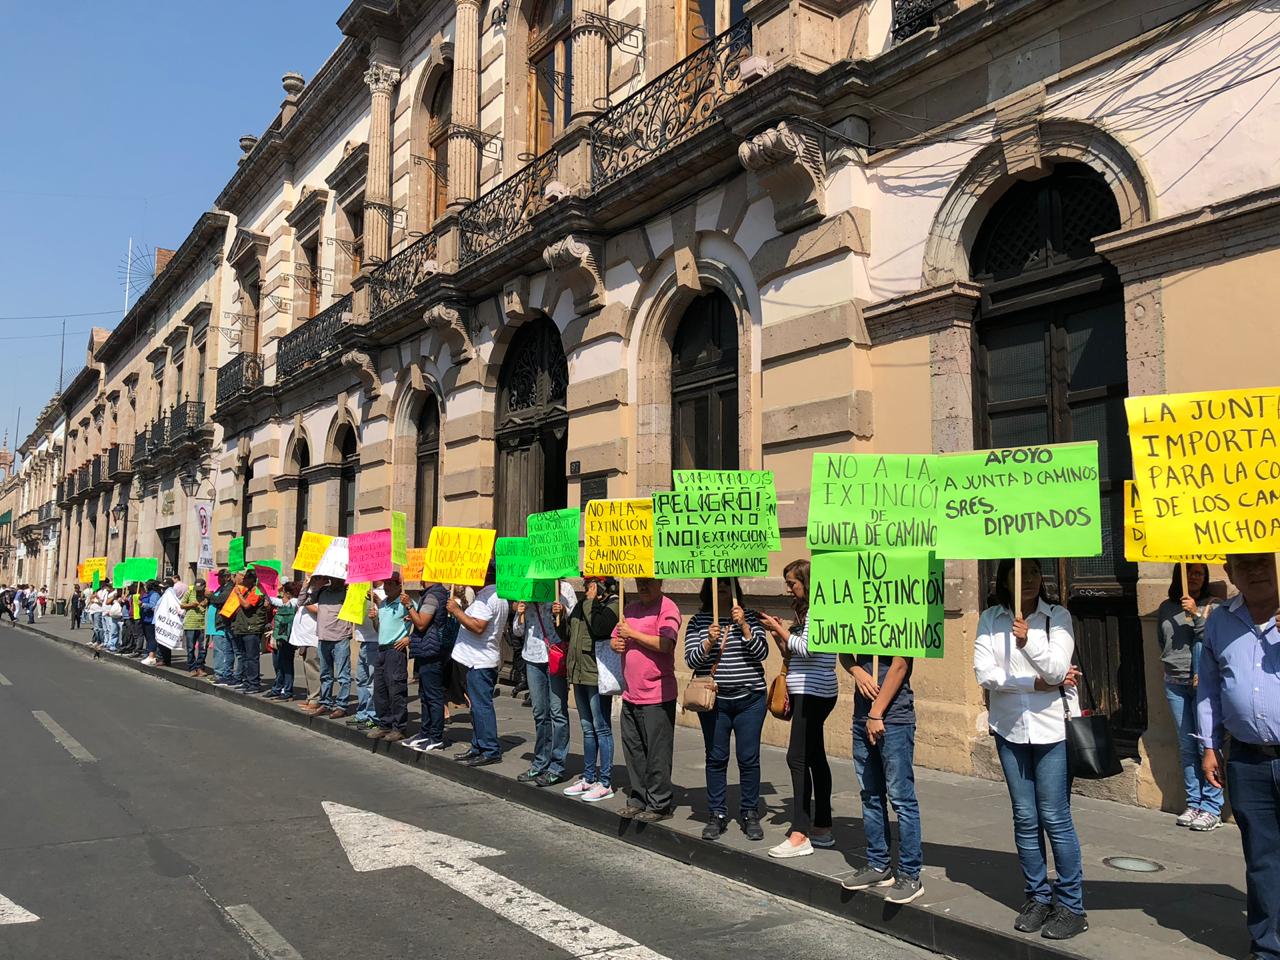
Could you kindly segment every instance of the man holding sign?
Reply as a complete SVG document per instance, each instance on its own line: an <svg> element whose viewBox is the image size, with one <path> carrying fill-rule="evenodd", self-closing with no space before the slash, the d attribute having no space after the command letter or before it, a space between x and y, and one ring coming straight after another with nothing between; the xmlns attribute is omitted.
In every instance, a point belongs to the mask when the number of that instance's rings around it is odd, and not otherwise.
<svg viewBox="0 0 1280 960"><path fill-rule="evenodd" d="M464 595L457 586L453 588L445 610L461 624L452 655L455 663L467 668L466 688L471 707L473 737L469 748L454 758L471 766L484 766L499 763L502 757L493 698L501 656L500 649L501 635L507 624L510 612L508 602L499 597L495 585L489 584L476 593L475 600L464 608L462 601Z"/></svg>

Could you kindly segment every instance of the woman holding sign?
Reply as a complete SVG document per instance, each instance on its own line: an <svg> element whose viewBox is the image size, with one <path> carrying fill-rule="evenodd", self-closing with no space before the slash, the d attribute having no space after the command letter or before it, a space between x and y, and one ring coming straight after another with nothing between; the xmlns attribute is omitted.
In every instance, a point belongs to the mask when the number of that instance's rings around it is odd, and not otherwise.
<svg viewBox="0 0 1280 960"><path fill-rule="evenodd" d="M601 680L597 652L600 644L608 642L619 620L618 582L612 577L585 577L585 595L569 616L569 644L567 652L567 679L572 684L583 735L584 769L580 779L564 790L565 794L593 803L613 798L612 773L614 742L611 726L612 695L600 689Z"/></svg>
<svg viewBox="0 0 1280 960"><path fill-rule="evenodd" d="M1072 665L1074 646L1071 616L1065 608L1050 603L1044 594L1040 563L1023 559L1020 596L1014 597L1017 586L1013 559L999 562L995 585L996 604L981 612L975 641L974 668L977 681L989 694L988 722L995 741L1013 807L1015 843L1024 876L1026 900L1013 926L1020 932L1040 932L1045 939L1066 940L1089 929L1083 902L1083 871L1080 845L1070 810L1071 778L1066 740L1065 712L1078 713L1074 688L1079 673ZM1043 836L1048 835L1058 880L1050 887Z"/></svg>
<svg viewBox="0 0 1280 960"><path fill-rule="evenodd" d="M759 822L760 762L760 742L767 704L763 662L768 656L767 636L756 612L743 609L741 589L736 578L719 578L714 587L711 579L704 580L701 592L702 609L691 618L686 635L685 659L695 676L713 677L716 686L713 709L699 714L705 742L705 764L709 820L701 835L704 840L716 840L727 831L726 781L731 737L735 739L740 785L740 813L742 828L749 840L763 840L764 834ZM718 590L718 610L728 615L713 619L712 589Z"/></svg>

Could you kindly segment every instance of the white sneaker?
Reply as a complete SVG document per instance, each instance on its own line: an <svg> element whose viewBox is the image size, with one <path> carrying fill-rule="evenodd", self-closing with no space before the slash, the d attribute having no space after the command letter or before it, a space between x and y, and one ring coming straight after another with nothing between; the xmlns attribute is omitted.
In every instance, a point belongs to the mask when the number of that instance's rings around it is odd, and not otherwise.
<svg viewBox="0 0 1280 960"><path fill-rule="evenodd" d="M403 747L416 749L420 743L425 742L425 738L421 735L416 736L399 741L399 745Z"/></svg>
<svg viewBox="0 0 1280 960"><path fill-rule="evenodd" d="M444 749L446 745L443 740L437 741L428 741L425 737L415 744L415 749L421 752L425 752L438 751Z"/></svg>
<svg viewBox="0 0 1280 960"><path fill-rule="evenodd" d="M1218 828L1222 825L1220 817L1207 811L1201 811L1197 817L1190 823L1190 830L1194 832L1209 832Z"/></svg>
<svg viewBox="0 0 1280 960"><path fill-rule="evenodd" d="M149 656L142 661L141 661L143 665L150 666L154 666L159 662L153 657Z"/></svg>
<svg viewBox="0 0 1280 960"><path fill-rule="evenodd" d="M1201 812L1197 809L1193 808L1187 808L1175 821L1176 825L1180 827L1189 827L1199 816Z"/></svg>
<svg viewBox="0 0 1280 960"><path fill-rule="evenodd" d="M587 792L580 797L584 802L595 803L613 798L614 792L611 787L600 784L596 784Z"/></svg>
<svg viewBox="0 0 1280 960"><path fill-rule="evenodd" d="M596 786L593 782L590 782L583 779L578 780L562 791L565 796L572 797L578 797L588 792Z"/></svg>
<svg viewBox="0 0 1280 960"><path fill-rule="evenodd" d="M776 859L785 859L813 855L814 849L808 838L798 846L791 844L790 839L786 838L776 846L768 850L768 857Z"/></svg>

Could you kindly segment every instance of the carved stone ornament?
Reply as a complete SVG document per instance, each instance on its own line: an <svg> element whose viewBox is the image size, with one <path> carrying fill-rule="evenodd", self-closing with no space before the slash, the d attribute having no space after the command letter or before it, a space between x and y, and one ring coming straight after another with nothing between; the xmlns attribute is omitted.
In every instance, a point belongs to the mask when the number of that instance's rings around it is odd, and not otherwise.
<svg viewBox="0 0 1280 960"><path fill-rule="evenodd" d="M389 94L400 81L400 72L383 64L373 63L365 73L363 79L373 94Z"/></svg>
<svg viewBox="0 0 1280 960"><path fill-rule="evenodd" d="M570 234L548 246L544 251L543 259L562 289L567 288L573 292L575 313L580 316L590 313L604 304L604 284L600 265L602 246L598 239Z"/></svg>
<svg viewBox="0 0 1280 960"><path fill-rule="evenodd" d="M350 350L343 354L341 360L342 367L352 370L363 385L370 400L376 399L380 396L382 384L376 367L371 357L367 352L359 350Z"/></svg>
<svg viewBox="0 0 1280 960"><path fill-rule="evenodd" d="M773 199L776 228L785 233L826 218L827 212L825 189L826 167L820 134L797 124L784 121L740 144L738 151L739 160L745 169L756 173L760 182Z"/></svg>
<svg viewBox="0 0 1280 960"><path fill-rule="evenodd" d="M464 319L462 309L454 305L445 303L438 303L425 310L424 319L429 329L440 332L441 340L450 347L452 363L456 365L471 360L474 355L474 347Z"/></svg>

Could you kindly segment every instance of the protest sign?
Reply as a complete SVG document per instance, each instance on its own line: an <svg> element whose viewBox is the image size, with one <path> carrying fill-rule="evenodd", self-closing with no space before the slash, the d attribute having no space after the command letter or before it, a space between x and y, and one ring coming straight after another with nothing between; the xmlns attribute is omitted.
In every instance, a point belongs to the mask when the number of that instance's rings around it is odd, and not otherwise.
<svg viewBox="0 0 1280 960"><path fill-rule="evenodd" d="M123 561L117 563L112 567L111 576L111 580L113 588L120 589L126 586L127 581L126 578L128 570L127 563Z"/></svg>
<svg viewBox="0 0 1280 960"><path fill-rule="evenodd" d="M509 601L550 602L555 601L555 580L535 580L528 575L533 563L533 558L529 537L503 537L495 539L494 550L495 580L498 596Z"/></svg>
<svg viewBox="0 0 1280 960"><path fill-rule="evenodd" d="M937 463L941 496L936 555L944 558L983 559L1099 556L1103 551L1097 442L1085 442L978 451L940 456Z"/></svg>
<svg viewBox="0 0 1280 960"><path fill-rule="evenodd" d="M943 623L944 562L927 551L894 550L818 553L812 557L808 637L810 651L932 658L943 657L944 634Z"/></svg>
<svg viewBox="0 0 1280 960"><path fill-rule="evenodd" d="M496 534L493 529L448 527L437 527L432 528L425 560L422 579L431 582L477 586L485 586Z"/></svg>
<svg viewBox="0 0 1280 960"><path fill-rule="evenodd" d="M528 515L527 528L532 560L530 576L535 579L553 579L578 576L580 571L579 550L579 530L581 522L581 511L577 508L568 508Z"/></svg>
<svg viewBox="0 0 1280 960"><path fill-rule="evenodd" d="M107 556L101 557L94 557L86 559L83 563L83 571L84 575L83 582L92 582L95 572L105 577L107 572L108 562Z"/></svg>
<svg viewBox="0 0 1280 960"><path fill-rule="evenodd" d="M404 566L407 560L407 517L404 512L391 511L391 559L393 564Z"/></svg>
<svg viewBox="0 0 1280 960"><path fill-rule="evenodd" d="M347 540L348 556L347 579L351 582L374 582L391 577L393 570L391 557L392 535L390 528L366 532L353 534Z"/></svg>
<svg viewBox="0 0 1280 960"><path fill-rule="evenodd" d="M654 551L653 500L649 499L592 500L588 503L583 512L584 535L583 572L586 576L654 577Z"/></svg>
<svg viewBox="0 0 1280 960"><path fill-rule="evenodd" d="M811 551L850 551L860 549L929 549L937 546L939 487L937 481L937 456L930 454L815 454L813 460L806 544Z"/></svg>
<svg viewBox="0 0 1280 960"><path fill-rule="evenodd" d="M782 550L777 514L777 502L774 475L772 471L756 470L673 470L674 487L675 491L696 490L727 491L757 491L761 498L762 526L767 535L767 548L770 552Z"/></svg>
<svg viewBox="0 0 1280 960"><path fill-rule="evenodd" d="M156 642L170 649L176 649L184 643L184 613L180 608L179 584L166 591L154 609L153 618Z"/></svg>
<svg viewBox="0 0 1280 960"><path fill-rule="evenodd" d="M252 565L257 578L258 585L267 596L273 598L278 596L279 588L280 572L272 567L266 566L255 561Z"/></svg>
<svg viewBox="0 0 1280 960"><path fill-rule="evenodd" d="M1280 388L1261 388L1127 398L1126 405L1135 482L1143 509L1149 550L1159 555L1181 556L1280 551Z"/></svg>
<svg viewBox="0 0 1280 960"><path fill-rule="evenodd" d="M143 582L156 579L158 575L159 563L158 558L150 557L136 557L125 561L128 566L128 580L135 582Z"/></svg>
<svg viewBox="0 0 1280 960"><path fill-rule="evenodd" d="M346 537L333 537L327 546L313 571L314 575L331 577L343 580L347 580L348 564L348 543Z"/></svg>
<svg viewBox="0 0 1280 960"><path fill-rule="evenodd" d="M405 584L423 580L423 570L428 548L422 548L409 548L406 552L406 560L402 568L402 579Z"/></svg>
<svg viewBox="0 0 1280 960"><path fill-rule="evenodd" d="M230 619L241 606L241 598L238 588L234 588L227 597L219 611L219 616Z"/></svg>
<svg viewBox="0 0 1280 960"><path fill-rule="evenodd" d="M333 537L305 530L299 543L291 569L310 573L315 570L326 550L332 542Z"/></svg>
<svg viewBox="0 0 1280 960"><path fill-rule="evenodd" d="M654 573L658 578L677 577L765 576L768 572L769 552L779 548L776 493L773 487L772 473L764 471L690 471L698 476L699 482L675 491L654 493ZM717 486L709 485L709 477L732 478L739 473L745 474L747 482L738 483L731 479Z"/></svg>
<svg viewBox="0 0 1280 960"><path fill-rule="evenodd" d="M216 570L212 569L206 573L205 581L206 583L206 590L211 594L217 592L220 586L220 579Z"/></svg>
<svg viewBox="0 0 1280 960"><path fill-rule="evenodd" d="M84 563L82 562L77 564L77 575L76 577L77 583L83 584L87 582L85 578Z"/></svg>
<svg viewBox="0 0 1280 960"><path fill-rule="evenodd" d="M233 573L242 572L245 568L245 540L242 535L241 537L232 538L229 544L228 557L228 569Z"/></svg>
<svg viewBox="0 0 1280 960"><path fill-rule="evenodd" d="M92 576L92 581L91 586L92 590L96 591L100 588L101 580L101 570L94 569Z"/></svg>
<svg viewBox="0 0 1280 960"><path fill-rule="evenodd" d="M1221 555L1211 556L1176 556L1155 553L1151 548L1146 527L1146 517L1141 504L1138 488L1133 481L1124 481L1125 510L1125 560L1132 562L1178 563L1186 562L1217 563L1224 562L1225 557Z"/></svg>
<svg viewBox="0 0 1280 960"><path fill-rule="evenodd" d="M343 605L338 614L338 619L355 624L360 624L365 621L371 584L367 582L348 583Z"/></svg>

